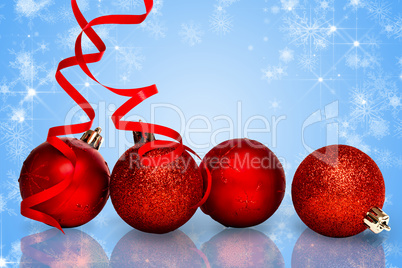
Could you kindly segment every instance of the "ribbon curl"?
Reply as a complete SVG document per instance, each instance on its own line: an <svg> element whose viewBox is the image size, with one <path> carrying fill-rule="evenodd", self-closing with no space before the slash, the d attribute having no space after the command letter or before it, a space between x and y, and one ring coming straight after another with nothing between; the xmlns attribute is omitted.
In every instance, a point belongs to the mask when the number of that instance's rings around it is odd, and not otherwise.
<svg viewBox="0 0 402 268"><path fill-rule="evenodd" d="M171 138L176 141L155 140L147 143L140 147L138 152L143 165L150 166L157 166L169 163L181 156L184 151L188 151L201 159L195 152L182 143L182 138L178 132L172 129L159 125L140 122L123 121L122 118L135 107L148 98L158 93L156 85L147 86L139 88L123 89L118 89L104 85L97 80L90 71L87 65L89 63L99 62L102 58L106 50L106 46L102 40L93 29L92 26L111 24L139 24L143 22L151 12L153 5L153 0L144 0L146 13L139 15L109 15L98 17L88 22L81 12L77 4L76 0L71 0L72 9L75 17L82 30L78 36L75 43L75 56L64 59L59 64L56 71L56 80L64 90L81 108L88 115L89 122L70 125L59 126L50 128L48 133L47 142L60 151L65 157L69 159L75 168L76 158L74 151L57 136L83 133L91 128L96 113L89 103L72 85L60 71L73 66L79 65L86 75L99 84L109 90L118 95L131 98L114 112L111 118L116 128L120 130L133 131L158 134ZM24 199L21 203L21 214L26 217L39 221L57 228L64 233L58 221L45 213L33 209L34 206L49 200L64 191L71 184L74 174L56 185L39 193ZM98 50L98 53L83 54L81 43L84 32ZM146 157L143 155L156 148L175 148L170 153L157 157ZM209 195L211 188L211 176L209 170L205 167L208 176L207 183L207 188L203 197L193 208L197 208L204 204Z"/></svg>

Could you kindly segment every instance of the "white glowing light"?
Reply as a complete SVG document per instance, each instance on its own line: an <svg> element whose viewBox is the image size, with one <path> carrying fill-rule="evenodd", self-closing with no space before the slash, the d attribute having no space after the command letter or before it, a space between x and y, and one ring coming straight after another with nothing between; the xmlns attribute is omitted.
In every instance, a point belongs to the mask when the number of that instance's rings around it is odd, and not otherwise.
<svg viewBox="0 0 402 268"><path fill-rule="evenodd" d="M85 84L85 87L89 87L90 85L87 81Z"/></svg>
<svg viewBox="0 0 402 268"><path fill-rule="evenodd" d="M36 90L32 88L29 88L28 91L28 96L31 97L35 96L36 94Z"/></svg>
<svg viewBox="0 0 402 268"><path fill-rule="evenodd" d="M357 41L356 41L353 43L355 47L357 47L361 44Z"/></svg>
<svg viewBox="0 0 402 268"><path fill-rule="evenodd" d="M119 46L115 46L115 50L119 50Z"/></svg>
<svg viewBox="0 0 402 268"><path fill-rule="evenodd" d="M6 267L7 265L7 263L5 259L4 258L0 258L0 267Z"/></svg>
<svg viewBox="0 0 402 268"><path fill-rule="evenodd" d="M337 27L335 26L331 26L330 29L331 32L335 32L337 29Z"/></svg>
<svg viewBox="0 0 402 268"><path fill-rule="evenodd" d="M321 76L318 80L319 82L323 82L323 78Z"/></svg>

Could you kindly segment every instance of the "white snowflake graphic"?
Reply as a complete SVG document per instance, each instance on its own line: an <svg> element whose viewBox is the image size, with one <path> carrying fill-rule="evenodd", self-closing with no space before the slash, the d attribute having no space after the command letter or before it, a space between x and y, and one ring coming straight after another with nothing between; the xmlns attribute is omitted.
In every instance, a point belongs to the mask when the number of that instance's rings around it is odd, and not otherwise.
<svg viewBox="0 0 402 268"><path fill-rule="evenodd" d="M315 0L315 1L317 5L315 9L315 12L320 14L335 10L334 9L334 0Z"/></svg>
<svg viewBox="0 0 402 268"><path fill-rule="evenodd" d="M315 70L318 64L318 57L314 54L305 53L299 57L298 63L301 68L302 69L306 71L310 71L310 72Z"/></svg>
<svg viewBox="0 0 402 268"><path fill-rule="evenodd" d="M330 23L325 18L321 16L313 17L307 17L305 12L304 15L300 16L296 14L292 14L285 17L284 20L285 27L281 29L286 32L291 44L298 46L303 46L309 48L310 50L314 48L317 50L328 48L329 44L329 37L331 36Z"/></svg>
<svg viewBox="0 0 402 268"><path fill-rule="evenodd" d="M396 123L395 128L395 134L398 138L402 138L402 120L398 120Z"/></svg>
<svg viewBox="0 0 402 268"><path fill-rule="evenodd" d="M363 53L359 52L351 51L345 56L346 62L346 66L350 67L352 69L357 69L361 68L366 69L366 68L373 69L378 68L380 65L378 58L366 52Z"/></svg>
<svg viewBox="0 0 402 268"><path fill-rule="evenodd" d="M272 6L271 9L270 8L272 14L278 14L280 11L280 7L275 5L276 6Z"/></svg>
<svg viewBox="0 0 402 268"><path fill-rule="evenodd" d="M381 119L375 119L369 122L369 133L373 136L379 140L383 138L388 135L389 135L389 122L385 120Z"/></svg>
<svg viewBox="0 0 402 268"><path fill-rule="evenodd" d="M291 11L295 9L295 7L297 7L299 3L299 0L280 0L282 7L282 9L287 11Z"/></svg>
<svg viewBox="0 0 402 268"><path fill-rule="evenodd" d="M382 69L379 69L374 72L374 71L368 73L367 77L368 77L367 83L368 87L370 87L372 91L377 91L380 96L385 98L398 92L398 87L397 87L395 82L389 74L385 73Z"/></svg>
<svg viewBox="0 0 402 268"><path fill-rule="evenodd" d="M370 16L371 17L377 21L380 25L383 25L384 23L389 21L391 10L391 4L384 0L370 0L372 1L367 1L368 5L366 6L369 12Z"/></svg>
<svg viewBox="0 0 402 268"><path fill-rule="evenodd" d="M52 15L48 12L48 8L55 2L52 0L17 0L15 4L15 10L18 15L18 19L25 17L29 19L29 25L31 28L33 24L32 21L33 19L38 18L45 21L52 22L54 19Z"/></svg>
<svg viewBox="0 0 402 268"><path fill-rule="evenodd" d="M5 188L7 191L7 200L13 201L18 202L16 201L21 201L20 190L19 188L18 177L14 170L9 170L6 175L7 175L7 181L6 181L3 189Z"/></svg>
<svg viewBox="0 0 402 268"><path fill-rule="evenodd" d="M392 152L386 149L375 149L374 152L374 156L376 160L376 163L378 163L380 167L387 168L389 168L393 166L394 160L394 156Z"/></svg>
<svg viewBox="0 0 402 268"><path fill-rule="evenodd" d="M231 5L236 2L240 1L238 0L218 0L219 5L221 5L225 7L227 7Z"/></svg>
<svg viewBox="0 0 402 268"><path fill-rule="evenodd" d="M163 0L158 0L154 1L154 4L150 14L151 15L154 17L161 16L162 14L161 10L162 10L164 4Z"/></svg>
<svg viewBox="0 0 402 268"><path fill-rule="evenodd" d="M144 65L142 65L145 59L145 57L142 53L142 48L136 47L123 47L125 48L120 48L117 50L118 54L117 60L126 71L141 70L143 66Z"/></svg>
<svg viewBox="0 0 402 268"><path fill-rule="evenodd" d="M271 101L269 101L270 105L269 107L275 111L276 111L276 110L281 108L280 103L281 102L275 99Z"/></svg>
<svg viewBox="0 0 402 268"><path fill-rule="evenodd" d="M289 63L289 62L293 61L294 57L294 51L290 49L287 47L283 48L285 49L279 51L280 56L279 59L285 63Z"/></svg>
<svg viewBox="0 0 402 268"><path fill-rule="evenodd" d="M188 23L183 23L181 26L181 30L179 33L182 39L182 41L190 46L194 46L197 44L201 43L204 33L201 29L200 25L197 25L192 22Z"/></svg>
<svg viewBox="0 0 402 268"><path fill-rule="evenodd" d="M157 40L160 38L162 38L166 37L167 28L164 23L157 19L152 19L154 20L147 20L140 24L140 28L141 26L143 30L147 31L150 36Z"/></svg>
<svg viewBox="0 0 402 268"><path fill-rule="evenodd" d="M398 57L397 58L397 65L400 67L398 68L402 68L402 56Z"/></svg>
<svg viewBox="0 0 402 268"><path fill-rule="evenodd" d="M215 12L210 19L211 30L217 34L222 35L228 34L232 29L233 26L232 21L232 17L225 13L221 12Z"/></svg>
<svg viewBox="0 0 402 268"><path fill-rule="evenodd" d="M24 50L22 50L19 52L15 52L14 50L10 50L11 54L15 55L15 60L9 63L12 68L18 69L19 73L18 79L23 81L24 82L29 82L37 79L39 72L43 70L44 68L43 66L39 65L37 65L35 61L33 56L33 52L29 52Z"/></svg>
<svg viewBox="0 0 402 268"><path fill-rule="evenodd" d="M395 40L396 39L402 38L402 16L400 15L398 15L398 16L394 22L393 25L393 35L395 36Z"/></svg>
<svg viewBox="0 0 402 268"><path fill-rule="evenodd" d="M363 141L363 137L360 135L354 132L349 132L351 133L346 133L345 138L344 138L346 142L344 143L347 145L349 145L357 148L368 154L372 151L371 150L370 146Z"/></svg>
<svg viewBox="0 0 402 268"><path fill-rule="evenodd" d="M139 6L141 2L138 0L116 0L118 1L113 1L113 5L117 6L120 9L125 11L129 11Z"/></svg>
<svg viewBox="0 0 402 268"><path fill-rule="evenodd" d="M5 19L4 15L0 14L0 24L2 20ZM0 5L0 9L4 7L4 5Z"/></svg>
<svg viewBox="0 0 402 268"><path fill-rule="evenodd" d="M348 0L348 2L345 8L347 7L351 7L355 10L359 9L357 8L361 8L365 7L366 3L364 3L368 0Z"/></svg>
<svg viewBox="0 0 402 268"><path fill-rule="evenodd" d="M94 220L96 222L97 226L102 227L108 226L109 219L106 215L106 214L101 212Z"/></svg>
<svg viewBox="0 0 402 268"><path fill-rule="evenodd" d="M10 215L16 215L13 209L8 208L7 203L7 199L2 195L4 194L0 194L0 213L6 212Z"/></svg>
<svg viewBox="0 0 402 268"><path fill-rule="evenodd" d="M29 152L31 145L31 128L26 122L19 120L21 119L15 118L19 121L12 121L0 124L0 129L2 133L0 139L2 142L0 145L5 145L6 150L10 159L19 163L20 163L25 159Z"/></svg>
<svg viewBox="0 0 402 268"><path fill-rule="evenodd" d="M262 74L262 79L267 81L269 83L274 80L279 80L283 78L283 77L287 75L286 71L286 67L280 66L269 66L266 68L261 70Z"/></svg>
<svg viewBox="0 0 402 268"><path fill-rule="evenodd" d="M15 96L15 92L13 90L14 87L17 83L17 81L8 82L6 78L4 77L0 83L0 94L3 101L5 103L9 96ZM0 111L4 109L5 106L4 105L1 109L0 107Z"/></svg>
<svg viewBox="0 0 402 268"><path fill-rule="evenodd" d="M396 243L384 242L383 245L385 256L402 256L402 246L398 243Z"/></svg>
<svg viewBox="0 0 402 268"><path fill-rule="evenodd" d="M382 100L378 99L374 91L370 90L367 84L366 84L361 87L353 88L351 92L351 105L352 110L351 114L352 120L355 120L367 126L370 121L376 120L380 120L384 109L383 105Z"/></svg>

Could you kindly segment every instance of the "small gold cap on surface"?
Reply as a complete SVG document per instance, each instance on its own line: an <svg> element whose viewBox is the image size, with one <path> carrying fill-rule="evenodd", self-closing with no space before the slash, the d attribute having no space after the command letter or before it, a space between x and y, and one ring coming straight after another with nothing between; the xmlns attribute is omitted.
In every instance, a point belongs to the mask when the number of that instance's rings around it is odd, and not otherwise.
<svg viewBox="0 0 402 268"><path fill-rule="evenodd" d="M98 127L94 130L89 130L84 133L80 139L81 140L85 142L94 148L94 149L99 150L100 146L102 145L103 139L101 135L100 134L102 130L100 127Z"/></svg>
<svg viewBox="0 0 402 268"><path fill-rule="evenodd" d="M386 231L390 231L391 229L388 225L390 219L388 215L379 208L377 207L372 207L369 212L367 212L366 216L364 219L364 224L372 231L377 234L381 232L385 229Z"/></svg>

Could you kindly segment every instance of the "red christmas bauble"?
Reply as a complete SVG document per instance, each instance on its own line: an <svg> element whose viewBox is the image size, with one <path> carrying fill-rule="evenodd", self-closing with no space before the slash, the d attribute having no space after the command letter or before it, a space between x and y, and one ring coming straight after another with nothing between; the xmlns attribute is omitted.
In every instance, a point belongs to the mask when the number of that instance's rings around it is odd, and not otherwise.
<svg viewBox="0 0 402 268"><path fill-rule="evenodd" d="M33 207L32 209L42 212L52 217L60 223L61 227L74 227L82 225L93 219L103 208L107 201L109 194L109 169L104 159L98 151L83 141L73 138L60 138L75 152L77 160L75 168L70 161L62 153L47 142L42 143L32 151L23 164L19 180L21 196L24 199L48 189L74 174L73 175L72 183L62 192L56 196L48 200Z"/></svg>
<svg viewBox="0 0 402 268"><path fill-rule="evenodd" d="M382 245L370 242L371 239L362 233L362 234L355 236L342 239L337 239L320 235L307 228L301 235L295 244L292 255L291 264L291 268L318 267L385 267L385 253Z"/></svg>
<svg viewBox="0 0 402 268"><path fill-rule="evenodd" d="M373 207L382 208L385 198L385 187L383 177L380 170L374 161L367 155L361 151L353 147L344 145L331 145L319 149L307 156L299 166L294 176L292 184L292 197L294 206L297 213L303 222L311 229L323 235L334 237L345 237L355 235L363 231L367 228L364 222L365 215Z"/></svg>
<svg viewBox="0 0 402 268"><path fill-rule="evenodd" d="M273 152L269 150L266 146L256 141L247 139L233 139L221 143L208 152L204 158L201 165L204 182L206 182L207 175L205 167L210 171L212 178L211 192L207 200L201 207L202 211L207 214L220 223L228 227L250 227L261 223L268 219L278 208L284 196L286 184L284 172L280 162Z"/></svg>
<svg viewBox="0 0 402 268"><path fill-rule="evenodd" d="M21 257L19 267L22 268L30 268L53 267L57 268L66 267L94 267L105 268L109 267L109 262L108 257L99 243L89 235L76 229L65 230L65 235L58 230L53 228L47 231L28 236L21 239L21 250L23 255Z"/></svg>
<svg viewBox="0 0 402 268"><path fill-rule="evenodd" d="M110 261L110 267L114 268L127 267L181 267L185 268L190 267L203 267L203 261L201 257L197 252L198 250L191 239L185 234L179 230L160 236L155 234L143 233L136 230L133 230L129 232L119 240L112 253Z"/></svg>
<svg viewBox="0 0 402 268"><path fill-rule="evenodd" d="M283 256L273 241L261 232L251 229L226 229L213 237L209 241L202 245L201 249L208 259L212 267L285 267Z"/></svg>
<svg viewBox="0 0 402 268"><path fill-rule="evenodd" d="M142 144L140 143L127 150L120 158L117 162L112 172L110 193L112 202L115 209L121 218L132 227L144 232L157 233L166 233L177 229L189 220L195 212L197 208L193 207L202 199L203 181L199 169L195 161L186 151L177 159L167 164L155 167L143 165L138 154L138 150ZM150 157L156 157L164 155L172 151L172 148L158 148L147 153L143 156Z"/></svg>

